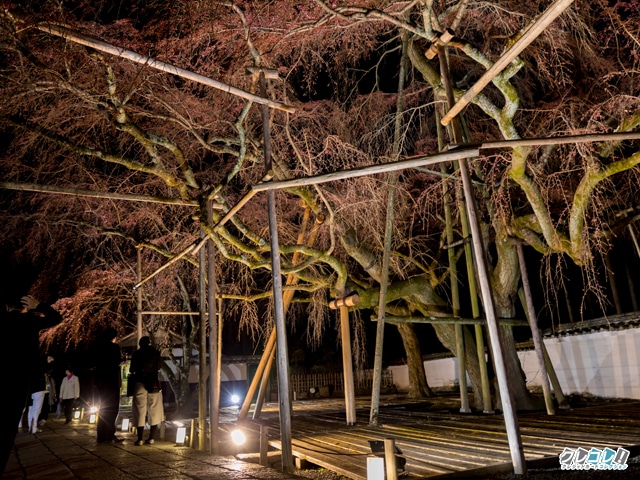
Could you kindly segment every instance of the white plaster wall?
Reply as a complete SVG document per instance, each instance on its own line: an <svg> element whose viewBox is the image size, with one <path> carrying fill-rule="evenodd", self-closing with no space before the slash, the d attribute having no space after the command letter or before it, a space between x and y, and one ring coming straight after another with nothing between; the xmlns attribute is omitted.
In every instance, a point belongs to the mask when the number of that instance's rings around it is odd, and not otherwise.
<svg viewBox="0 0 640 480"><path fill-rule="evenodd" d="M429 386L433 388L438 387L445 387L452 386L458 381L457 363L457 359L453 357L426 361L425 360L424 365ZM394 384L399 391L404 392L409 391L409 384L408 369L405 364L400 366L391 366L387 368L392 372Z"/></svg>
<svg viewBox="0 0 640 480"><path fill-rule="evenodd" d="M564 394L579 393L588 393L603 397L640 399L640 327L625 330L589 333L581 335L543 339ZM453 387L458 379L456 358L450 358L424 361L428 382L431 387ZM541 375L534 349L518 353L526 376L527 386L532 387L541 387ZM404 365L389 367L393 374L394 382L399 391L409 391L408 368Z"/></svg>
<svg viewBox="0 0 640 480"><path fill-rule="evenodd" d="M588 393L599 396L613 398L629 398L640 399L640 328L626 330L597 332L588 334L545 339L544 342L564 393ZM520 352L521 362L526 375L528 386L541 386L541 374L534 351Z"/></svg>
<svg viewBox="0 0 640 480"><path fill-rule="evenodd" d="M243 363L233 364L227 364L223 363L221 366L221 381L238 381L247 379L247 365ZM189 383L198 383L199 379L199 364L194 364L190 366L189 375ZM208 378L209 373L208 368L205 377Z"/></svg>
<svg viewBox="0 0 640 480"><path fill-rule="evenodd" d="M221 367L221 381L234 381L247 380L247 363L229 364L225 364L223 363Z"/></svg>

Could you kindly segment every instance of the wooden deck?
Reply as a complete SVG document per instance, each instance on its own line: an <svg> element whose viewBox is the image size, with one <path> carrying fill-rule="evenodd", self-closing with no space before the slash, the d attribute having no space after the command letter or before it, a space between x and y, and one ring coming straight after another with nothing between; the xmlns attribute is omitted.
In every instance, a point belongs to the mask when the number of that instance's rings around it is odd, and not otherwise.
<svg viewBox="0 0 640 480"><path fill-rule="evenodd" d="M380 426L369 427L369 399L358 399L355 426L346 426L343 402L333 400L295 401L292 419L292 449L295 457L328 469L354 480L366 480L366 458L371 455L369 440L382 440L392 437L406 459L406 478L431 478L453 475L489 467L505 471L511 470L511 457L502 415L466 414L457 413L456 402L452 397L431 402L405 402L398 399L386 400L380 407ZM542 459L555 460L565 447L573 448L582 447L614 448L640 445L640 401L615 401L561 410L554 416L549 416L544 412L518 414L518 421L526 462ZM271 448L280 449L278 413L270 403L258 420L245 420L242 425L258 432L261 424L268 426Z"/></svg>

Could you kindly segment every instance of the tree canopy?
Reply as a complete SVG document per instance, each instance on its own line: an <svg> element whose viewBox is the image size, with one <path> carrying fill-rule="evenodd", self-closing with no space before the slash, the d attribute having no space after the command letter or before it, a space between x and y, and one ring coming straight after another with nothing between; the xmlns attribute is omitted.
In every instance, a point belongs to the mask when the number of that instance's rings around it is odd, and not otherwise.
<svg viewBox="0 0 640 480"><path fill-rule="evenodd" d="M310 176L436 153L456 142L438 120L447 108L440 59L444 55L456 97L462 96L552 2L503 0L488 2L422 0L406 1L182 1L37 1L10 5L1 16L0 163L5 190L0 193L4 254L13 264L31 267L34 293L57 299L66 321L49 340L78 347L93 331L86 326L116 322L124 330L134 317L137 253L142 256L143 278L207 234L215 244L228 326L260 344L272 321L269 235L264 193L257 194L222 227L214 230L206 218L206 202L213 201L215 224L264 176L261 104L50 34L47 26L60 25L103 42L193 72L256 95L260 94L255 69L277 70L278 78L268 80L268 99L292 106L295 111L269 110L274 180ZM448 252L462 265L464 242L449 245L445 207L451 206L455 241L467 236L458 170L446 165L402 170L396 179L383 173L276 192L282 273L296 277L294 306L287 316L290 328L318 346L334 319L327 307L328 299L355 291L362 298L354 315L355 342L363 342L369 314L378 309L389 185L395 185L394 222L385 313L401 317L471 315L469 293L454 313ZM489 259L498 317L513 318L522 312L517 302L520 275L515 245L519 240L537 251L548 303L565 287L568 264L582 272L581 299L593 298L603 312L610 308L600 270L615 238L626 236L637 214L639 142L631 140L482 150L470 163ZM636 1L576 1L477 95L462 114L464 143L636 131L640 120L639 52L640 6ZM197 256L187 255L144 285L144 302L153 311L198 311ZM150 317L146 328L178 331L186 338L200 327L192 317ZM410 364L417 368L423 352L412 324L398 324ZM475 385L480 382L473 333L466 329L469 373ZM433 330L444 346L455 352L454 326L439 323ZM424 55L447 28L455 35L434 59ZM41 194L18 190L43 184L71 194ZM429 393L418 372L412 383L416 395ZM151 201L123 201L108 194L140 195ZM317 218L317 237L308 242L309 232ZM469 278L461 273L458 280L465 291ZM74 195L78 190L95 192L96 196ZM362 347L359 365L368 363ZM516 360L512 359L512 375L517 376Z"/></svg>

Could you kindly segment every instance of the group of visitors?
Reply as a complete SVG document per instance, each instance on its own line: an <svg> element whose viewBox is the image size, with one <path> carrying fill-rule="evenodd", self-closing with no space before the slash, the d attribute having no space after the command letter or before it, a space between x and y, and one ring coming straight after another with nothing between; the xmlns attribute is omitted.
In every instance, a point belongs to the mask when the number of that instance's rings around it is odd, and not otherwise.
<svg viewBox="0 0 640 480"><path fill-rule="evenodd" d="M27 432L34 434L41 432L40 426L46 419L50 411L55 407L59 419L63 411L68 425L71 421L73 404L80 397L80 386L78 377L74 375L72 367L67 367L64 377L60 380L56 381L55 361L53 357L49 355L42 367L34 370L30 386L29 397L18 423L19 430L23 429L24 414L27 413ZM46 397L49 401L44 417L42 413Z"/></svg>
<svg viewBox="0 0 640 480"><path fill-rule="evenodd" d="M41 331L58 325L63 319L51 306L41 303L32 296L28 295L21 298L19 302L3 301L5 308L0 308L0 316L6 337L10 340L1 351L3 364L16 366L12 380L11 394L5 398L6 414L0 417L0 475L4 471L18 428L22 428L24 415L27 410L28 431L33 434L40 433L39 419L47 393L49 397L49 405L57 407L56 418L64 414L65 424L71 423L74 403L80 398L80 381L70 366L66 368L64 376L59 383L55 380L54 357L48 356L45 364L41 363L39 335ZM144 336L139 339L139 349L132 354L130 367L133 396L133 421L137 434L136 446L153 444L158 425L164 418L163 403L158 374L161 366L160 352L152 346L150 337ZM124 440L115 435L120 402L122 357L120 349L116 342L117 330L109 326L98 338L94 352L95 360L95 383L99 397L100 410L98 416L97 443L118 443ZM151 426L147 439L143 440L146 422Z"/></svg>

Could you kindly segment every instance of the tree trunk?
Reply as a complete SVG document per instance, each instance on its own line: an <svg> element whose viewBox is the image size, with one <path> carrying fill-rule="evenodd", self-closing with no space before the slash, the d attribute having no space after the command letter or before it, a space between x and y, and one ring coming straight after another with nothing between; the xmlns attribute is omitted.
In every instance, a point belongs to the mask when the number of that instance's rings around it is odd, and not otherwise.
<svg viewBox="0 0 640 480"><path fill-rule="evenodd" d="M428 384L425 371L419 342L413 324L402 323L397 325L398 330L402 338L403 343L407 356L407 362L409 378L409 398L420 398L433 396L433 393Z"/></svg>

